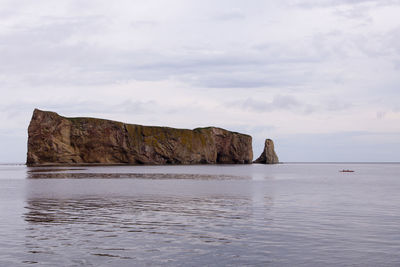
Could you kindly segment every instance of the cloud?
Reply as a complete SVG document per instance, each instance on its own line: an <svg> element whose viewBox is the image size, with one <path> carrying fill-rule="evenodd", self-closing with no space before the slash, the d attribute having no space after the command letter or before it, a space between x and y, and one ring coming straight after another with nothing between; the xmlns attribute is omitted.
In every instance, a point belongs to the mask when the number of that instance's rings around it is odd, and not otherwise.
<svg viewBox="0 0 400 267"><path fill-rule="evenodd" d="M137 21L133 21L129 24L133 27L136 28L148 27L152 27L158 25L158 22L154 20L135 20Z"/></svg>
<svg viewBox="0 0 400 267"><path fill-rule="evenodd" d="M344 5L361 5L368 4L376 6L400 5L399 1L393 0L293 0L288 2L298 7L306 8L327 7L334 7Z"/></svg>
<svg viewBox="0 0 400 267"><path fill-rule="evenodd" d="M0 65L3 75L0 79L0 84L5 88L14 88L24 86L52 86L60 84L73 86L82 85L110 84L123 81L138 80L158 81L173 78L190 84L195 87L230 88L244 88L304 86L310 82L323 79L324 69L330 77L337 67L331 63L335 61L345 60L351 55L364 51L366 56L370 56L374 53L383 53L385 45L391 41L381 42L382 36L367 36L346 34L340 31L318 32L304 38L283 41L272 38L258 36L243 43L239 38L246 33L247 29L233 28L234 24L217 24L218 30L208 27L208 23L203 25L196 21L189 21L204 35L203 39L185 38L181 44L179 36L167 39L162 37L165 30L174 32L179 26L168 20L164 24L150 18L125 21L112 18L106 13L86 16L42 16L32 25L14 26L8 31L0 34L2 62ZM218 10L219 14L226 19L244 17L244 12L239 7L222 11ZM234 32L237 38L219 38L220 42L208 43L203 40L217 35L219 30ZM256 18L246 22L254 28L259 22ZM343 81L344 74L334 74L336 80ZM188 36L192 34L189 29L183 28L182 34ZM324 66L320 70L315 66ZM146 27L144 33L141 27ZM286 34L283 28L282 36ZM146 41L152 41L147 46ZM136 35L145 37L140 39Z"/></svg>
<svg viewBox="0 0 400 267"><path fill-rule="evenodd" d="M218 20L223 21L235 20L240 19L244 19L245 17L245 16L244 12L239 9L235 8L233 9L227 10L216 16L214 17Z"/></svg>
<svg viewBox="0 0 400 267"><path fill-rule="evenodd" d="M36 102L26 102L24 101L7 105L5 105L0 108L0 112L15 113L24 113L33 111L34 108L37 108L52 111L56 111L75 114L90 113L94 114L99 113L104 113L111 110L115 113L144 113L148 112L154 108L154 106L160 105L155 101L137 101L127 100L117 103L106 103L106 101L93 101L88 100L78 101L70 99L69 100L59 101L44 101L40 103Z"/></svg>
<svg viewBox="0 0 400 267"><path fill-rule="evenodd" d="M243 100L232 101L225 104L228 107L235 108L239 108L243 110L247 110L257 112L271 112L279 110L291 111L299 109L304 109L308 107L300 103L295 97L288 95L277 95L273 97L272 101L267 101L257 100L253 98L249 97Z"/></svg>
<svg viewBox="0 0 400 267"><path fill-rule="evenodd" d="M386 112L382 111L378 111L376 114L376 118L380 120L384 119L386 115Z"/></svg>

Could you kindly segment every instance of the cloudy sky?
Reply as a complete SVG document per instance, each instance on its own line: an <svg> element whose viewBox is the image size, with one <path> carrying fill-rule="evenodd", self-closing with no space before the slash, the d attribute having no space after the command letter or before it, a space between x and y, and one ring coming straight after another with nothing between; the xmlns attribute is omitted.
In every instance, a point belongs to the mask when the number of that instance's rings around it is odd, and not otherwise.
<svg viewBox="0 0 400 267"><path fill-rule="evenodd" d="M24 162L26 157L27 128L34 108L55 111L64 116L92 116L139 124L191 128L213 125L252 135L255 158L262 151L264 138L273 138L281 161L400 161L400 0L284 0L276 1L254 0L167 0L127 1L0 0L0 162Z"/></svg>

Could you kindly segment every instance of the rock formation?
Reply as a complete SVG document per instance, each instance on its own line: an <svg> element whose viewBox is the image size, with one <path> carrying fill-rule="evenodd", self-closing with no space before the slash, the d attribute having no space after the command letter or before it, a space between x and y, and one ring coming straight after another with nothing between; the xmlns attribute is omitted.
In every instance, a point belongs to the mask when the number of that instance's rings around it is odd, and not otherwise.
<svg viewBox="0 0 400 267"><path fill-rule="evenodd" d="M145 126L118 122L109 120L90 118L66 118L55 113L35 109L28 130L28 142L27 165L32 166L66 164L64 165L83 164L191 164L215 163L228 164L245 164L252 163L252 136L228 131L217 127L197 128L193 130L164 127Z"/></svg>
<svg viewBox="0 0 400 267"><path fill-rule="evenodd" d="M270 139L266 139L265 142L264 151L263 151L258 159L253 162L256 163L271 164L275 164L279 163L279 160L277 155L274 149L274 144L272 140Z"/></svg>

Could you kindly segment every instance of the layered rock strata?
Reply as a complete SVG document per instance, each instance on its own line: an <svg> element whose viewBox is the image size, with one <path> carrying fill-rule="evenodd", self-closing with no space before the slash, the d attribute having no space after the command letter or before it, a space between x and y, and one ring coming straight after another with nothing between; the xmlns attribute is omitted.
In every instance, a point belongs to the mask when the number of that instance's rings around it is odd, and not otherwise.
<svg viewBox="0 0 400 267"><path fill-rule="evenodd" d="M259 158L254 161L254 163L271 164L275 164L279 163L279 160L277 155L274 149L274 142L270 139L266 139L264 149Z"/></svg>
<svg viewBox="0 0 400 267"><path fill-rule="evenodd" d="M219 164L245 164L252 163L252 136L229 131L217 127L197 128L193 130L164 127L146 126L131 124L108 120L91 118L69 118L61 116L56 113L35 109L28 130L28 142L27 165L34 166L46 165L124 164Z"/></svg>

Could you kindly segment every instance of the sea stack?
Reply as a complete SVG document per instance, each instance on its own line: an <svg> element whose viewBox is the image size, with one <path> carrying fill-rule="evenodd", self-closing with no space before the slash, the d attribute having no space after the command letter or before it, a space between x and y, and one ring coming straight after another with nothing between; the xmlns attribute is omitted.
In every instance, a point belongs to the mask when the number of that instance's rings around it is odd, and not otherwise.
<svg viewBox="0 0 400 267"><path fill-rule="evenodd" d="M108 120L92 118L69 118L58 115L57 113L35 109L28 130L28 142L27 165L32 166L57 165L86 165L97 164L101 165L124 164L229 164L248 164L252 163L253 154L252 149L252 137L248 135L234 132L215 127L199 128L192 130L130 124Z"/></svg>
<svg viewBox="0 0 400 267"><path fill-rule="evenodd" d="M258 159L254 161L254 163L269 164L275 164L279 163L279 160L277 155L274 149L274 144L272 140L270 139L266 139L265 142L264 151L263 151Z"/></svg>

